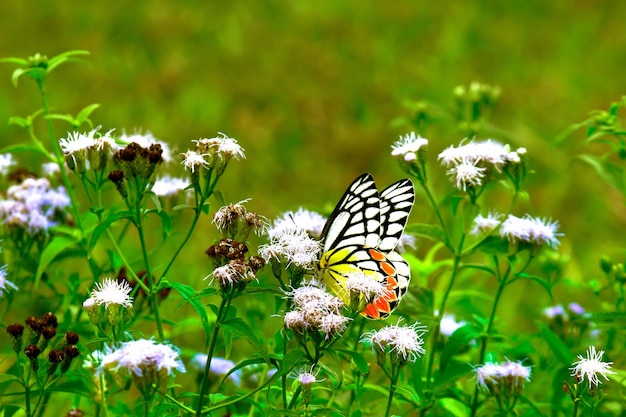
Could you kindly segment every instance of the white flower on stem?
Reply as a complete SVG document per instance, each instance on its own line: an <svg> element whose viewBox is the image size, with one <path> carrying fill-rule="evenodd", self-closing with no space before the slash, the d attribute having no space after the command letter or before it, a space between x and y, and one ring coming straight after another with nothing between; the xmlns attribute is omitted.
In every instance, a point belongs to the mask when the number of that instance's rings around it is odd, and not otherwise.
<svg viewBox="0 0 626 417"><path fill-rule="evenodd" d="M15 161L12 154L0 154L0 175L6 175L11 167L15 165Z"/></svg>
<svg viewBox="0 0 626 417"><path fill-rule="evenodd" d="M525 366L518 362L508 361L500 365L502 368L502 374L506 380L505 382L511 385L511 388L519 392L524 385L524 383L529 381L531 373L531 367Z"/></svg>
<svg viewBox="0 0 626 417"><path fill-rule="evenodd" d="M210 278L217 280L220 287L223 288L229 288L237 284L242 281L246 282L251 281L255 277L245 263L241 260L235 259L224 265L215 269L212 273L208 275L205 279Z"/></svg>
<svg viewBox="0 0 626 417"><path fill-rule="evenodd" d="M283 233L287 230L304 229L313 239L319 239L327 219L319 213L301 208L299 208L296 212L290 211L284 213L273 222L273 226L268 229L268 236L271 238L279 235Z"/></svg>
<svg viewBox="0 0 626 417"><path fill-rule="evenodd" d="M500 380L504 375L504 370L499 364L495 363L487 363L483 365L474 369L476 373L476 382L480 387L485 389L490 388L498 384Z"/></svg>
<svg viewBox="0 0 626 417"><path fill-rule="evenodd" d="M54 162L47 162L42 164L41 169L42 174L47 177L52 177L56 175L60 174L60 168L58 163Z"/></svg>
<svg viewBox="0 0 626 417"><path fill-rule="evenodd" d="M203 168L208 169L210 166L209 162L205 159L205 155L204 155L192 150L188 150L183 154L183 160L181 163L185 169L191 170L192 174L197 169Z"/></svg>
<svg viewBox="0 0 626 417"><path fill-rule="evenodd" d="M557 233L558 222L545 219L537 218L526 215L522 219L510 214L500 227L500 233L501 237L506 238L512 243L523 242L530 243L538 246L547 245L554 249L559 243L558 236L563 234Z"/></svg>
<svg viewBox="0 0 626 417"><path fill-rule="evenodd" d="M366 333L363 336L362 341L368 341L374 349L384 352L388 351L404 361L414 361L425 353L423 336L428 330L417 322L415 324L402 326L396 325L392 325L384 327L379 330Z"/></svg>
<svg viewBox="0 0 626 417"><path fill-rule="evenodd" d="M401 137L392 146L392 150L391 154L393 157L402 159L406 162L410 163L417 160L417 153L428 145L428 140L412 132Z"/></svg>
<svg viewBox="0 0 626 417"><path fill-rule="evenodd" d="M216 157L226 162L232 159L238 160L241 159L245 159L244 149L238 144L236 139L229 137L223 133L219 132L217 137L211 138L203 138L195 141L196 143L196 149L199 153L218 156Z"/></svg>
<svg viewBox="0 0 626 417"><path fill-rule="evenodd" d="M228 378L237 385L239 385L241 381L241 368L229 374L230 372L236 365L233 361L218 357L213 357L210 364L209 373L218 376L223 376L228 374ZM203 372L205 371L208 354L197 353L191 360L190 365L198 371Z"/></svg>
<svg viewBox="0 0 626 417"><path fill-rule="evenodd" d="M379 274L366 273L361 270L358 272L354 272L347 275L344 287L350 298L356 297L357 299L364 298L368 303L375 299L376 299L387 294L387 289L386 285L374 278Z"/></svg>
<svg viewBox="0 0 626 417"><path fill-rule="evenodd" d="M132 306L133 299L130 295L132 289L126 280L120 282L107 277L102 283L96 283L96 288L91 292L91 296L96 304L100 305L104 304L106 308L112 305L118 305L127 308Z"/></svg>
<svg viewBox="0 0 626 417"><path fill-rule="evenodd" d="M572 371L572 376L576 377L578 381L582 383L585 380L587 380L589 389L596 387L603 382L599 379L598 375L602 376L605 380L609 381L608 374L617 374L610 369L613 362L603 362L602 360L604 353L603 349L597 352L595 346L590 346L586 353L586 357L578 355L579 360L573 363L574 366L570 368Z"/></svg>
<svg viewBox="0 0 626 417"><path fill-rule="evenodd" d="M7 279L7 265L3 265L0 269L0 296L3 296L5 291L6 291L10 288L15 289L13 290L18 290L18 287L13 283Z"/></svg>
<svg viewBox="0 0 626 417"><path fill-rule="evenodd" d="M466 163L477 165L481 164L487 167L491 167L500 172L501 167L506 163L510 149L508 145L504 145L492 140L485 141L473 141L461 146L457 147L452 146L446 149L439 154L438 158L445 167L450 167L462 164L466 161Z"/></svg>
<svg viewBox="0 0 626 417"><path fill-rule="evenodd" d="M474 235L481 234L489 234L496 228L500 225L502 214L494 212L489 212L487 216L479 215L474 219L474 226L470 233Z"/></svg>
<svg viewBox="0 0 626 417"><path fill-rule="evenodd" d="M234 204L229 204L220 208L214 215L212 223L214 223L219 231L223 233L232 230L236 232L239 220L247 213L247 208L243 205L251 199L246 199Z"/></svg>
<svg viewBox="0 0 626 417"><path fill-rule="evenodd" d="M187 180L180 178L171 177L166 175L156 180L152 188L152 192L154 192L157 196L161 197L165 197L176 196L187 188L189 184Z"/></svg>
<svg viewBox="0 0 626 417"><path fill-rule="evenodd" d="M440 322L440 334L446 337L450 337L457 329L462 327L468 323L462 320L458 322L453 314L444 314Z"/></svg>
<svg viewBox="0 0 626 417"><path fill-rule="evenodd" d="M321 249L320 243L309 236L306 230L300 228L286 229L274 234L270 239L270 244L259 247L259 253L267 263L272 259L280 260L284 259L288 265L294 265L306 269L311 269L318 258L319 253ZM270 235L271 229L268 233Z"/></svg>
<svg viewBox="0 0 626 417"><path fill-rule="evenodd" d="M169 144L163 141L157 139L153 136L151 132L148 131L144 133L137 132L130 134L126 134L125 132L120 136L119 141L126 145L134 142L143 148L148 149L152 145L160 145L162 150L161 156L164 162L168 163L168 162L172 161L172 156Z"/></svg>
<svg viewBox="0 0 626 417"><path fill-rule="evenodd" d="M318 380L317 377L319 373L319 368L314 374L313 370L313 365L310 369L303 368L293 373L292 376L295 379L301 384L305 386L309 386L317 382L323 381L322 379Z"/></svg>
<svg viewBox="0 0 626 417"><path fill-rule="evenodd" d="M141 339L123 343L116 348L105 347L105 352L94 356L100 361L96 370L96 375L101 375L105 370L111 373L131 376L138 385L146 387L156 384L163 393L167 387L167 379L163 377L172 375L174 370L181 372L186 371L183 363L180 358L178 349L166 343L157 343L153 340Z"/></svg>
<svg viewBox="0 0 626 417"><path fill-rule="evenodd" d="M469 187L477 187L482 184L482 180L485 175L486 168L477 166L476 163L468 159L463 159L459 164L451 167L447 172L457 189L465 191Z"/></svg>

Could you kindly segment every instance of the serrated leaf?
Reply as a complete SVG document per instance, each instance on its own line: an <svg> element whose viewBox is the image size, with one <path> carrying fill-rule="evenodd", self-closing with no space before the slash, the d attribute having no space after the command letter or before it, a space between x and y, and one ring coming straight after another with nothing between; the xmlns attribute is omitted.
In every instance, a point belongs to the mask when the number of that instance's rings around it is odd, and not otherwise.
<svg viewBox="0 0 626 417"><path fill-rule="evenodd" d="M75 245L78 239L68 236L62 235L53 237L49 244L44 249L41 254L35 276L35 286L38 286L42 275L46 268L65 250Z"/></svg>

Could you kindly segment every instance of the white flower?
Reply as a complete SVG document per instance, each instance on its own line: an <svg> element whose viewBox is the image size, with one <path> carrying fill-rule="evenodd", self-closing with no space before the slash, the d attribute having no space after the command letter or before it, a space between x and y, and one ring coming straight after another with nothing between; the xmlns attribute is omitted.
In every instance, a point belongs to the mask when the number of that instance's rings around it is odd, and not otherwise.
<svg viewBox="0 0 626 417"><path fill-rule="evenodd" d="M305 230L300 228L295 228L291 229L285 229L276 233L270 239L269 245L264 245L259 248L259 253L267 263L272 259L280 260L284 258L288 265L295 265L302 268L311 269L318 258L321 247L319 242L311 238Z"/></svg>
<svg viewBox="0 0 626 417"><path fill-rule="evenodd" d="M491 233L494 229L500 225L500 219L502 218L502 214L493 212L489 212L487 216L478 215L474 220L474 226L470 233L475 235L480 234L487 234Z"/></svg>
<svg viewBox="0 0 626 417"><path fill-rule="evenodd" d="M243 205L251 199L246 199L236 203L223 206L215 213L212 223L214 223L219 231L223 233L230 230L234 227L236 231L237 222L247 213L247 208Z"/></svg>
<svg viewBox="0 0 626 417"><path fill-rule="evenodd" d="M597 352L595 346L590 346L587 351L587 356L578 355L578 361L573 363L574 366L570 368L572 371L572 376L574 376L581 382L587 379L589 390L592 386L597 387L602 382L598 377L598 375L602 376L605 380L609 380L606 374L616 374L616 372L611 371L611 366L613 362L603 362L602 359L604 353L603 349Z"/></svg>
<svg viewBox="0 0 626 417"><path fill-rule="evenodd" d="M456 321L455 315L449 314L445 314L441 319L440 324L440 334L444 336L449 337L459 328L467 324L465 321L461 320L462 321Z"/></svg>
<svg viewBox="0 0 626 417"><path fill-rule="evenodd" d="M234 260L222 266L217 268L209 275L205 279L210 277L217 280L221 288L225 288L233 286L243 280L249 280L250 276L249 275L250 272L244 263Z"/></svg>
<svg viewBox="0 0 626 417"><path fill-rule="evenodd" d="M421 325L417 322L411 325L400 326L398 325L392 325L384 327L379 330L366 333L363 336L362 341L367 341L371 343L373 348L383 352L388 351L405 361L414 361L426 352L423 347L424 341L422 336L427 331L426 327Z"/></svg>
<svg viewBox="0 0 626 417"><path fill-rule="evenodd" d="M580 304L573 302L568 305L568 309L573 313L577 315L581 315L585 313L585 310Z"/></svg>
<svg viewBox="0 0 626 417"><path fill-rule="evenodd" d="M188 181L180 178L171 177L166 175L156 180L151 190L158 196L163 197L175 196L184 190L189 185Z"/></svg>
<svg viewBox="0 0 626 417"><path fill-rule="evenodd" d="M156 145L157 144L161 146L162 152L161 156L164 162L168 163L168 162L172 161L172 156L170 148L168 144L162 141L155 138L150 131L144 133L136 132L132 134L126 134L125 132L120 136L119 141L127 145L133 142L137 143L140 147L147 149L152 145Z"/></svg>
<svg viewBox="0 0 626 417"><path fill-rule="evenodd" d="M534 244L540 246L545 244L553 248L559 245L558 236L562 234L556 232L558 227L558 222L539 218L534 218L526 214L522 219L510 214L502 224L500 230L501 237L506 238L511 242L525 242Z"/></svg>
<svg viewBox="0 0 626 417"><path fill-rule="evenodd" d="M289 211L284 213L273 222L273 226L268 231L268 236L271 238L279 235L283 233L287 230L304 229L312 238L319 239L327 219L319 213L300 208L295 212Z"/></svg>
<svg viewBox="0 0 626 417"><path fill-rule="evenodd" d="M317 376L319 373L319 369L313 374L313 365L310 369L304 368L294 372L291 376L294 378L301 384L305 386L309 386L314 383L324 381L322 380L317 380Z"/></svg>
<svg viewBox="0 0 626 417"><path fill-rule="evenodd" d="M487 363L483 365L474 369L476 373L477 377L476 384L483 388L487 388L490 386L497 385L500 379L504 376L503 372L504 372L503 368L497 363Z"/></svg>
<svg viewBox="0 0 626 417"><path fill-rule="evenodd" d="M484 178L486 168L477 166L476 163L468 159L462 159L460 163L454 166L447 171L455 185L456 188L460 190L466 191L467 187L476 187L481 185L483 176Z"/></svg>
<svg viewBox="0 0 626 417"><path fill-rule="evenodd" d="M297 333L301 333L305 330L310 329L314 329L324 333L326 339L330 339L336 335L341 333L345 330L346 324L350 319L340 314L344 304L341 299L325 291L317 281L313 280L287 293L287 296L291 298L295 309L286 313L284 319L285 327Z"/></svg>
<svg viewBox="0 0 626 417"><path fill-rule="evenodd" d="M412 132L401 137L392 146L391 156L402 159L406 162L414 162L417 158L417 154L420 150L428 145L428 140Z"/></svg>
<svg viewBox="0 0 626 417"><path fill-rule="evenodd" d="M0 175L6 175L11 167L15 165L15 161L12 154L0 154Z"/></svg>
<svg viewBox="0 0 626 417"><path fill-rule="evenodd" d="M140 377L153 375L155 371L165 370L169 376L176 370L181 372L185 372L185 368L179 356L178 350L172 346L164 343L159 344L152 340L141 339L139 340L122 343L120 347L113 349L106 347L105 353L102 355L100 364L97 370L97 375L99 375L105 370L116 372L123 370L129 375L134 375Z"/></svg>
<svg viewBox="0 0 626 417"><path fill-rule="evenodd" d="M6 291L10 288L15 289L13 290L18 290L18 288L15 284L8 280L7 279L7 265L3 265L0 269L0 296L4 296L4 291Z"/></svg>
<svg viewBox="0 0 626 417"><path fill-rule="evenodd" d="M94 300L96 304L100 305L104 304L107 309L111 305L119 305L125 308L131 307L134 299L130 296L131 288L127 281L119 282L110 278L106 278L102 283L96 283L96 288L91 292L91 296Z"/></svg>
<svg viewBox="0 0 626 417"><path fill-rule="evenodd" d="M348 298L351 298L354 293L357 297L362 296L369 302L377 298L387 294L387 289L386 284L375 279L378 274L366 273L361 270L357 272L348 273L346 279L344 287L348 294Z"/></svg>
<svg viewBox="0 0 626 417"><path fill-rule="evenodd" d="M218 357L213 357L211 360L209 372L212 374L219 376L228 374L236 365L233 361ZM197 353L191 360L190 365L195 369L201 372L205 371L208 354ZM238 386L241 381L241 368L227 375L229 379Z"/></svg>
<svg viewBox="0 0 626 417"><path fill-rule="evenodd" d="M215 155L223 161L228 161L231 159L239 160L245 158L244 149L238 144L236 139L229 137L223 133L219 132L218 137L210 138L211 139L203 138L195 141L196 143L196 149L199 153L206 154Z"/></svg>
<svg viewBox="0 0 626 417"><path fill-rule="evenodd" d="M192 172L199 168L203 168L208 169L210 165L209 166L209 162L205 160L204 155L197 152L191 150L187 150L183 155L183 160L181 163L187 171L188 168Z"/></svg>
<svg viewBox="0 0 626 417"><path fill-rule="evenodd" d="M464 145L457 147L452 146L446 149L439 154L438 158L444 166L449 167L464 163L464 162L475 165L482 164L492 167L497 171L506 163L510 149L508 145L504 145L492 140L485 140L487 141L470 142Z"/></svg>
<svg viewBox="0 0 626 417"><path fill-rule="evenodd" d="M43 175L47 177L52 177L60 173L60 168L58 163L54 162L47 162L42 164L41 169Z"/></svg>
<svg viewBox="0 0 626 417"><path fill-rule="evenodd" d="M527 366L523 366L520 362L514 362L508 361L505 363L500 365L502 369L503 378L507 378L507 382L510 382L513 387L518 389L524 386L524 382L530 381L531 368Z"/></svg>

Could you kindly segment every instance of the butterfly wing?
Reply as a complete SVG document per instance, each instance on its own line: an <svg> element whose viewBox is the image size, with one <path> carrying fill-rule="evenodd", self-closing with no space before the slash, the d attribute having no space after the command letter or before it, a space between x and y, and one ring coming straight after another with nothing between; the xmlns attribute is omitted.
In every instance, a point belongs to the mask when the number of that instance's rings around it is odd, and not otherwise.
<svg viewBox="0 0 626 417"><path fill-rule="evenodd" d="M355 245L375 247L378 243L380 228L380 201L377 189L371 174L363 174L354 181L348 188L331 214L322 232L322 237L324 241L324 252Z"/></svg>
<svg viewBox="0 0 626 417"><path fill-rule="evenodd" d="M389 186L380 193L380 228L379 233L380 239L378 243L375 247L383 252L389 252L395 249L405 227L415 199L415 194L413 184L410 179L404 179Z"/></svg>
<svg viewBox="0 0 626 417"><path fill-rule="evenodd" d="M414 190L412 182L408 179L396 182L379 193L370 174L363 174L350 185L333 211L323 230L324 248L320 264L324 281L331 290L348 304L350 300L345 287L345 281L350 274L361 272L371 275L386 286L385 293L368 304L361 314L371 319L381 319L390 315L406 292L410 279L410 269L408 263L394 250L403 232L414 201Z"/></svg>

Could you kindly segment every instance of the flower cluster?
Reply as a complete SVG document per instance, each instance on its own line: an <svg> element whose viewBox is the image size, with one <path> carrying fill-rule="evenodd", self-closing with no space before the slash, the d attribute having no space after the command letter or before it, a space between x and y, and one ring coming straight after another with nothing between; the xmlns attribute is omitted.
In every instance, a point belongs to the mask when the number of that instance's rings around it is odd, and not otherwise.
<svg viewBox="0 0 626 417"><path fill-rule="evenodd" d="M530 367L524 366L518 362L508 361L500 364L496 363L487 363L479 367L475 367L476 377L476 382L481 388L489 390L495 396L504 395L508 397L517 396L521 393L525 382L530 380L531 371Z"/></svg>
<svg viewBox="0 0 626 417"><path fill-rule="evenodd" d="M158 197L174 197L178 195L186 189L189 185L188 181L181 178L172 177L167 175L157 179L153 185L151 191L155 193Z"/></svg>
<svg viewBox="0 0 626 417"><path fill-rule="evenodd" d="M150 190L155 180L157 167L163 162L162 154L163 150L160 144L151 144L149 147L145 148L135 142L132 142L125 147L118 150L114 155L114 160L118 169L114 170L109 173L108 178L113 183L120 194L125 199L130 196L132 200L140 201L146 191Z"/></svg>
<svg viewBox="0 0 626 417"><path fill-rule="evenodd" d="M256 278L257 272L266 265L262 257L254 256L250 256L246 259L249 250L246 244L229 238L224 238L214 245L210 246L205 252L208 257L212 260L215 268L205 279L209 277L217 281L221 289L226 291L232 288L236 288L243 289L251 281Z"/></svg>
<svg viewBox="0 0 626 417"><path fill-rule="evenodd" d="M392 146L392 150L391 155L398 160L402 168L408 172L413 174L417 177L419 181L424 182L426 178L425 164L426 160L426 153L428 145L428 140L412 132L401 137Z"/></svg>
<svg viewBox="0 0 626 417"><path fill-rule="evenodd" d="M67 373L74 358L79 356L77 345L79 338L78 334L73 331L69 331L63 336L54 340L57 335L58 321L56 316L49 311L40 317L34 316L25 319L26 328L20 322L7 326L7 333L11 336L13 343L13 351L19 354L25 344L23 351L29 360L31 368L36 373L43 361L42 357L46 358L48 363L47 372L49 376L53 375L60 365L61 373Z"/></svg>
<svg viewBox="0 0 626 417"><path fill-rule="evenodd" d="M26 178L19 184L9 187L6 197L0 201L0 218L6 225L26 230L26 232L32 235L47 231L49 227L57 224L55 220L60 209L69 206L70 200L63 186L52 188L49 180L44 178Z"/></svg>
<svg viewBox="0 0 626 417"><path fill-rule="evenodd" d="M377 361L380 366L384 365L388 353L391 357L391 362L396 364L403 365L409 361L413 362L425 353L423 335L427 332L427 328L418 322L413 324L401 326L397 325L391 325L364 334L362 340L370 343L375 353L377 353Z"/></svg>
<svg viewBox="0 0 626 417"><path fill-rule="evenodd" d="M525 148L520 148L516 151L511 151L509 145L504 145L492 140L484 141L472 141L468 143L457 147L451 146L447 148L439 154L438 158L444 166L448 168L448 172L456 188L464 191L477 188L484 184L487 179L492 175L502 172L503 168L508 165L519 165L524 163L524 156L526 152Z"/></svg>
<svg viewBox="0 0 626 417"><path fill-rule="evenodd" d="M296 229L304 229L310 237L314 239L320 239L327 219L319 213L301 208L296 211L288 211L284 213L273 222L272 228L268 230L268 236L271 238L287 233Z"/></svg>
<svg viewBox="0 0 626 417"><path fill-rule="evenodd" d="M254 231L257 235L261 235L265 233L267 228L267 220L263 217L253 212L249 212L243 204L250 200L244 200L237 203L224 206L219 209L214 216L213 222L224 237L228 237L233 238L241 232L241 239L246 240L250 232Z"/></svg>
<svg viewBox="0 0 626 417"><path fill-rule="evenodd" d="M217 137L211 138L204 138L193 141L197 144L194 150L189 150L182 154L183 158L182 164L194 174L198 169L215 170L219 176L223 173L228 163L232 159L238 160L245 158L244 149L238 144L236 139L230 137L220 132Z"/></svg>
<svg viewBox="0 0 626 417"><path fill-rule="evenodd" d="M136 132L132 134L128 134L124 132L119 138L119 142L124 143L122 144L127 145L134 142L143 148L149 149L152 145L159 145L162 151L161 155L163 162L168 163L173 160L171 151L169 145L165 142L154 137L151 132L139 133L141 132Z"/></svg>
<svg viewBox="0 0 626 417"><path fill-rule="evenodd" d="M179 350L167 343L157 343L153 340L142 339L123 343L115 348L106 346L104 352L95 352L91 355L97 363L96 375L100 375L105 371L112 375L114 379L120 386L124 385L125 376L130 376L142 393L146 394L154 385L163 395L167 388L170 377L174 370L185 372L185 367L179 356Z"/></svg>
<svg viewBox="0 0 626 417"><path fill-rule="evenodd" d="M82 174L88 169L102 170L106 168L109 159L112 153L116 151L118 147L111 135L112 131L107 132L103 136L99 131L99 127L88 132L70 132L67 138L63 138L59 140L59 145L65 156L66 162L69 168Z"/></svg>
<svg viewBox="0 0 626 417"><path fill-rule="evenodd" d="M587 380L589 389L595 388L602 382L598 376L602 377L608 381L608 374L617 374L610 369L613 362L603 362L602 359L604 354L604 350L596 351L595 346L589 346L586 357L578 355L579 360L573 363L572 374L576 379L578 384Z"/></svg>
<svg viewBox="0 0 626 417"><path fill-rule="evenodd" d="M285 328L292 330L297 335L302 335L308 331L315 331L323 334L325 340L330 340L336 336L342 334L345 329L347 323L350 319L342 315L341 311L344 306L343 301L339 298L332 295L325 290L321 284L316 281L311 281L287 293L288 296L294 309L286 313L284 319Z"/></svg>
<svg viewBox="0 0 626 417"><path fill-rule="evenodd" d="M319 242L310 236L307 230L298 226L290 227L284 227L279 218L278 224L268 230L268 235L270 238L270 243L259 248L260 255L264 258L266 262L277 261L284 261L288 266L293 265L302 269L312 269L314 264L318 258L321 248Z"/></svg>
<svg viewBox="0 0 626 417"><path fill-rule="evenodd" d="M100 323L101 306L104 306L106 318L108 322L111 326L115 326L119 322L120 312L121 308L125 311L132 309L133 299L130 295L132 288L126 280L114 280L110 278L106 278L102 283L96 283L96 287L91 293L91 297L84 301L83 306L87 312L92 323L96 324ZM125 318L129 318L127 314Z"/></svg>
<svg viewBox="0 0 626 417"><path fill-rule="evenodd" d="M512 244L529 244L535 247L540 247L546 245L554 249L559 243L558 236L563 235L557 232L558 228L558 222L537 217L533 217L528 214L521 218L513 215L508 215L506 219L502 220L502 214L491 212L486 216L479 215L474 220L474 226L471 232L473 234L489 234L499 227L499 233L502 238L507 240Z"/></svg>

